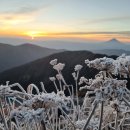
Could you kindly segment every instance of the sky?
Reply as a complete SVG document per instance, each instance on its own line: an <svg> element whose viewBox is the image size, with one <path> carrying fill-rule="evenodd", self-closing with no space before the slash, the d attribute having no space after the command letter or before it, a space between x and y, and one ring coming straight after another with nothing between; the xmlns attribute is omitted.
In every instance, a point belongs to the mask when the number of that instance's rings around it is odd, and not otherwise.
<svg viewBox="0 0 130 130"><path fill-rule="evenodd" d="M96 41L108 40L114 38L116 38L121 41L126 42L130 42L130 0L0 0L0 37L21 37L33 39L44 38L53 38L76 39L80 39Z"/></svg>

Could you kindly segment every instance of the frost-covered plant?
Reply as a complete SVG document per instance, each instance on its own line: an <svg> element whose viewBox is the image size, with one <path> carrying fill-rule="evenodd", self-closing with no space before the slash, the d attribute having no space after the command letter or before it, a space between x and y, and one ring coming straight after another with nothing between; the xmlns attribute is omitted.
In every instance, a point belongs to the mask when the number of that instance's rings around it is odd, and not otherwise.
<svg viewBox="0 0 130 130"><path fill-rule="evenodd" d="M125 56L127 55L123 54L120 56L115 60L111 58L104 57L102 58L98 58L94 60L91 61L87 60L89 59L85 60L85 62L87 65L87 66L98 69L99 70L104 71L111 74L115 75L119 75L124 77L127 78L127 76L130 76L130 56Z"/></svg>
<svg viewBox="0 0 130 130"><path fill-rule="evenodd" d="M42 108L38 108L37 110L26 108L28 107L24 107L16 109L15 109L11 111L10 119L11 117L11 119L15 119L16 123L18 128L23 127L23 125L24 125L26 124L29 128L30 126L30 130L32 128L36 128L36 123L39 123L43 121L45 114L44 109Z"/></svg>
<svg viewBox="0 0 130 130"><path fill-rule="evenodd" d="M57 74L49 78L51 82L53 82L55 88L54 92L48 93L45 88L44 84L41 82L42 92L34 83L27 86L27 91L19 84L17 83L10 85L7 80L6 85L0 85L0 129L5 130L130 130L130 92L127 88L127 80L122 80L116 78L112 75L121 76L125 78L130 76L130 56L123 55L115 59L104 57L100 58L90 61L88 59L84 61L88 66L99 70L100 72L96 74L94 79L88 79L84 76L80 77L80 72L83 66L78 64L74 67L74 71L72 74L76 85L68 85L62 73L63 69L65 68L65 64L58 62L57 58L49 62L54 70L56 70ZM86 91L84 98L79 97L78 92ZM66 88L70 94L67 97L65 94ZM19 91L11 89L14 87L18 87ZM36 93L32 93L34 89Z"/></svg>

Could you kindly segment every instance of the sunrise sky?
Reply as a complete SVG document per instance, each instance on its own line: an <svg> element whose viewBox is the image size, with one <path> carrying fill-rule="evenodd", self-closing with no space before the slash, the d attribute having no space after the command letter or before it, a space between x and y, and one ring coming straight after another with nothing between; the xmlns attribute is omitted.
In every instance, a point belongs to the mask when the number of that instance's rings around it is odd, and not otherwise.
<svg viewBox="0 0 130 130"><path fill-rule="evenodd" d="M24 37L33 39L38 38L45 38L43 37L52 38L76 38L90 40L107 40L112 38L116 38L119 40L126 42L130 42L130 0L0 0L0 37L9 37L13 36L18 37Z"/></svg>

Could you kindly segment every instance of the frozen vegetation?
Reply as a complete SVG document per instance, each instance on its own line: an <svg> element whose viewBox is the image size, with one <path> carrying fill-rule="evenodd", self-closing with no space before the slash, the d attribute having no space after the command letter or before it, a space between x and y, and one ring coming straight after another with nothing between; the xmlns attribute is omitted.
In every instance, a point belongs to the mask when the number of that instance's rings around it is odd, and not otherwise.
<svg viewBox="0 0 130 130"><path fill-rule="evenodd" d="M115 60L111 58L103 57L105 58L100 58L90 61L86 58L85 62L88 67L97 68L99 72L94 79L87 79L84 77L79 77L79 73L83 66L79 65L75 65L72 75L75 81L75 86L67 84L62 73L63 68L64 70L65 64L63 63L59 63L57 59L50 61L53 69L57 71L57 73L54 77L50 77L50 82L53 82L55 91L51 93L47 92L42 81L41 83L42 93L39 89L35 84L30 84L25 91L22 86L18 83L10 84L7 80L6 85L0 85L0 130L130 130L130 92L127 88L127 79L130 77L130 56L122 55ZM87 91L81 103L81 99L78 95L79 91ZM69 96L65 96L65 90L68 90ZM18 87L20 91L13 90L14 87ZM118 79L114 77L120 77L126 80ZM83 87L79 88L79 85Z"/></svg>

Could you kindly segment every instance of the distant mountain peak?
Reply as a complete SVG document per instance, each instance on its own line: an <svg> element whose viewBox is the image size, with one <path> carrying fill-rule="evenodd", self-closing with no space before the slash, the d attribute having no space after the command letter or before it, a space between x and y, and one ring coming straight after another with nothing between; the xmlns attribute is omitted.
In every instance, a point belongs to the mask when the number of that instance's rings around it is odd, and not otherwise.
<svg viewBox="0 0 130 130"><path fill-rule="evenodd" d="M120 44L120 41L115 38L112 39L107 42L119 42Z"/></svg>
<svg viewBox="0 0 130 130"><path fill-rule="evenodd" d="M114 44L119 45L124 45L121 43L124 43L115 38L112 39L108 41L105 42L110 45L111 44L116 45ZM120 49L122 49L121 47Z"/></svg>

